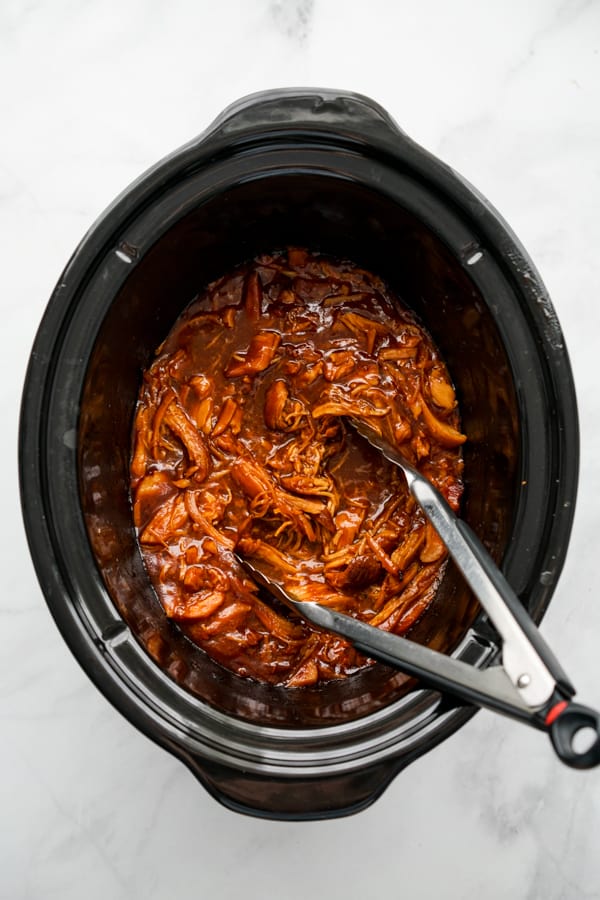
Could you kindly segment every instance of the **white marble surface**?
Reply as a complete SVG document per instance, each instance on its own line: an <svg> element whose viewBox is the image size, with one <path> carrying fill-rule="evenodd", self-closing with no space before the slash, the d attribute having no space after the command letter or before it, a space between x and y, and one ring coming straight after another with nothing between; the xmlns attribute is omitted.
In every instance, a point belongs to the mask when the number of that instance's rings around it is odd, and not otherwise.
<svg viewBox="0 0 600 900"><path fill-rule="evenodd" d="M10 900L118 900L202 897L369 897L518 898L560 900L600 897L600 771L581 773L561 767L542 735L482 712L456 736L403 773L375 805L354 818L324 823L280 824L239 817L217 806L178 762L149 742L111 708L71 658L48 614L30 562L20 521L16 465L17 413L30 344L51 290L80 236L115 195L155 160L201 131L227 103L256 89L298 84L349 88L368 94L384 105L411 136L463 173L502 211L532 254L550 290L567 339L578 388L582 441L580 494L568 560L543 629L587 702L600 707L600 604L597 567L600 550L600 397L597 372L600 319L600 3L558 0L505 0L501 3L372 0L358 4L333 0L218 0L103 2L84 0L2 0L0 7L0 273L1 370L0 663L0 897Z"/></svg>

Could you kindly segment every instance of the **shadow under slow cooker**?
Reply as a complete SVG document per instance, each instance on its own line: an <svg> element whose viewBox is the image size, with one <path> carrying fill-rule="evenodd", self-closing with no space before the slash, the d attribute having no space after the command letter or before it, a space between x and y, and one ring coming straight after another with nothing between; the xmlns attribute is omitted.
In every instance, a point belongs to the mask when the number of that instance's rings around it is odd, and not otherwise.
<svg viewBox="0 0 600 900"><path fill-rule="evenodd" d="M349 180L305 173L276 175L239 184L204 201L164 230L157 210L156 241L136 266L111 305L99 331L85 380L78 438L81 502L92 549L110 596L135 636L172 679L217 709L257 724L298 727L335 724L361 717L398 699L415 685L414 680L379 664L348 679L298 691L249 682L223 669L192 643L166 617L147 576L134 533L129 492L129 467L132 422L141 376L179 314L206 284L256 255L294 245L352 260L383 277L430 331L447 364L456 389L468 442L464 447L465 487L462 515L480 535L497 561L503 558L515 512L520 434L515 388L503 343L489 310L464 267L435 233L390 197ZM447 653L459 645L479 609L454 568L450 567L431 607L409 636Z"/></svg>

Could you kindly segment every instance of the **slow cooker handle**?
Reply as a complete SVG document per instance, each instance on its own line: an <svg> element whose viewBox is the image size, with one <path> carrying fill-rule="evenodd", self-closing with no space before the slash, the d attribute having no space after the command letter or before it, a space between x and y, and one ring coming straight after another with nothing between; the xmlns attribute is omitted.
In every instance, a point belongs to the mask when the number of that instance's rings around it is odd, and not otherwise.
<svg viewBox="0 0 600 900"><path fill-rule="evenodd" d="M287 127L296 131L304 127L331 132L333 127L339 136L341 130L350 135L370 142L376 136L397 141L399 136L410 140L386 110L371 99L358 93L316 88L288 88L255 93L242 98L225 109L212 124L208 136L217 138L222 137L229 141L250 132L255 133L257 128L278 132Z"/></svg>
<svg viewBox="0 0 600 900"><path fill-rule="evenodd" d="M201 756L178 754L206 790L220 803L227 808L247 815L276 820L301 821L336 818L353 814L369 806L379 797L401 770L421 753L416 752L406 757L372 765L357 771L330 776L291 778L271 774L263 776L246 771L241 778L239 771L214 763Z"/></svg>

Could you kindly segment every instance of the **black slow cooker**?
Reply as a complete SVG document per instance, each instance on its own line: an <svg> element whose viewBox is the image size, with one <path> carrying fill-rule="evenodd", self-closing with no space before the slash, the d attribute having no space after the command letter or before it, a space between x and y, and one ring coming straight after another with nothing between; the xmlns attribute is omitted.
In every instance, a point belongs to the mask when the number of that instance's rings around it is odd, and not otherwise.
<svg viewBox="0 0 600 900"><path fill-rule="evenodd" d="M578 465L578 428L573 381L561 329L544 287L529 258L499 214L461 177L410 140L379 105L360 95L311 89L271 91L243 99L225 111L205 133L151 169L119 197L81 241L54 291L34 342L23 395L20 434L21 501L31 552L48 605L69 647L100 690L139 729L181 759L216 798L233 809L271 818L323 818L355 812L371 803L402 768L452 734L475 711L380 664L342 682L295 690L252 683L219 667L167 620L149 582L134 535L128 487L131 425L141 374L182 309L210 281L261 252L296 245L350 259L382 276L424 322L442 351L456 386L466 433L463 516L483 540L537 623L547 608L564 560L573 517ZM483 668L500 654L497 635L454 569L449 568L431 609L412 631L412 638Z"/></svg>

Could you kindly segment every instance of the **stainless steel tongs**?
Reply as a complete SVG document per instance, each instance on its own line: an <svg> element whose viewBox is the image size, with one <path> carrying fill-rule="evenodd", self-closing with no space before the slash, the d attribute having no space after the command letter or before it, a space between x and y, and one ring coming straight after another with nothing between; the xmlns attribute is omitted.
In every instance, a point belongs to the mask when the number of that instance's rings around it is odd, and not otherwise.
<svg viewBox="0 0 600 900"><path fill-rule="evenodd" d="M399 636L394 635L312 601L299 601L247 560L239 560L259 584L310 622L350 640L356 648L372 657L393 665L438 689L449 692L471 703L491 709L548 732L557 754L564 763L575 768L590 768L600 763L600 713L571 701L576 691L516 595L479 540L464 521L457 518L445 500L432 485L372 428L352 419L351 424L374 447L403 470L411 493L437 531L462 574L491 620L502 639L502 663L482 670ZM582 748L573 742L580 731L587 731L588 745Z"/></svg>

